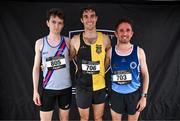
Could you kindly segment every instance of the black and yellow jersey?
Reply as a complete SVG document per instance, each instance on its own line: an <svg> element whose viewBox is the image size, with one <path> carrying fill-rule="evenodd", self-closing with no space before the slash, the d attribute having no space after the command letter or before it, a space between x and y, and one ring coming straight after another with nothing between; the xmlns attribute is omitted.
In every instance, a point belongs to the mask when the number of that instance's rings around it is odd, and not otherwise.
<svg viewBox="0 0 180 121"><path fill-rule="evenodd" d="M77 55L77 63L78 67L77 80L77 86L87 89L91 89L94 91L96 91L105 88L105 77L104 79L105 73L104 61L105 59L105 48L103 42L103 34L100 32L98 32L98 37L95 43L90 45L85 44L84 40L83 39L83 35L81 32L80 37L80 46Z"/></svg>

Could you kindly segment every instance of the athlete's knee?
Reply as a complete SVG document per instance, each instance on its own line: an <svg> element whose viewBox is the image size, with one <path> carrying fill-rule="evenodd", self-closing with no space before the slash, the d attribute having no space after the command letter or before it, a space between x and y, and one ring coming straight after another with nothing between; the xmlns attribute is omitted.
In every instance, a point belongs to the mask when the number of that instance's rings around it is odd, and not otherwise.
<svg viewBox="0 0 180 121"><path fill-rule="evenodd" d="M68 121L69 119L69 110L64 110L60 109L59 112L59 117L60 121Z"/></svg>
<svg viewBox="0 0 180 121"><path fill-rule="evenodd" d="M81 119L79 120L84 121L88 121L89 119L89 117L85 116L81 116Z"/></svg>
<svg viewBox="0 0 180 121"><path fill-rule="evenodd" d="M67 116L61 116L60 119L60 121L68 121L69 119L69 117Z"/></svg>
<svg viewBox="0 0 180 121"><path fill-rule="evenodd" d="M94 120L97 121L102 121L103 113L99 113L98 115L94 115Z"/></svg>
<svg viewBox="0 0 180 121"><path fill-rule="evenodd" d="M96 116L98 117L94 117L94 121L102 121L102 117L98 116L100 117Z"/></svg>
<svg viewBox="0 0 180 121"><path fill-rule="evenodd" d="M87 114L82 114L80 115L81 121L88 121L89 119L89 115Z"/></svg>
<svg viewBox="0 0 180 121"><path fill-rule="evenodd" d="M116 116L112 116L112 121L121 121L121 117Z"/></svg>

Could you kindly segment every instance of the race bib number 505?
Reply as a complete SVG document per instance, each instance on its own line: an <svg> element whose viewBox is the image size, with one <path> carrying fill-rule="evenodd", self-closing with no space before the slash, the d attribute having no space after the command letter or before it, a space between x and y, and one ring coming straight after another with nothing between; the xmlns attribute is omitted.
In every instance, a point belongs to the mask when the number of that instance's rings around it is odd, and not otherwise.
<svg viewBox="0 0 180 121"><path fill-rule="evenodd" d="M65 68L66 67L66 63L64 55L62 55L60 56L50 57L46 59L46 66L48 69L49 70L56 69Z"/></svg>

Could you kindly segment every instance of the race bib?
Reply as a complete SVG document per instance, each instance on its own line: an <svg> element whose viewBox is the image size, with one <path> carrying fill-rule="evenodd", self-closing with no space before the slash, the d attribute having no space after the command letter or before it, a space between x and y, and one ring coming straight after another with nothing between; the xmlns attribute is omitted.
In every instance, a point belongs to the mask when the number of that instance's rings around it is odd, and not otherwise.
<svg viewBox="0 0 180 121"><path fill-rule="evenodd" d="M60 56L50 57L46 59L46 66L48 69L49 70L55 69L55 70L59 69L64 68L66 67L66 63L64 55L62 55Z"/></svg>
<svg viewBox="0 0 180 121"><path fill-rule="evenodd" d="M82 72L88 74L98 74L100 71L100 62L98 61L88 61L82 60Z"/></svg>
<svg viewBox="0 0 180 121"><path fill-rule="evenodd" d="M131 83L132 79L132 73L130 71L124 70L126 71L122 70L124 71L114 71L113 75L112 76L112 80L113 82L117 82L119 84L127 84Z"/></svg>

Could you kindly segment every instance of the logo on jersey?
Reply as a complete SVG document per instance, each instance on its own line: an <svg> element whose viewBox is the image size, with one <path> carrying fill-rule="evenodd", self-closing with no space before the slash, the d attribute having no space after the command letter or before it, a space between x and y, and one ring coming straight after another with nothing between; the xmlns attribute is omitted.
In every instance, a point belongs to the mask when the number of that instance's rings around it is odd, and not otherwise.
<svg viewBox="0 0 180 121"><path fill-rule="evenodd" d="M135 69L137 66L136 62L131 62L130 64L130 68L133 69Z"/></svg>
<svg viewBox="0 0 180 121"><path fill-rule="evenodd" d="M81 46L80 49L85 49L86 47L85 46Z"/></svg>
<svg viewBox="0 0 180 121"><path fill-rule="evenodd" d="M102 45L96 45L96 53L100 54L102 51Z"/></svg>
<svg viewBox="0 0 180 121"><path fill-rule="evenodd" d="M126 62L126 59L124 58L122 58L121 62Z"/></svg>
<svg viewBox="0 0 180 121"><path fill-rule="evenodd" d="M48 54L48 52L44 52L42 53L43 55Z"/></svg>

